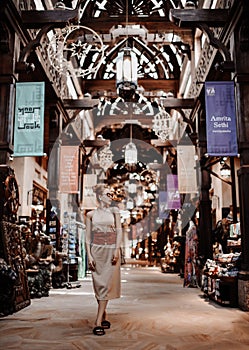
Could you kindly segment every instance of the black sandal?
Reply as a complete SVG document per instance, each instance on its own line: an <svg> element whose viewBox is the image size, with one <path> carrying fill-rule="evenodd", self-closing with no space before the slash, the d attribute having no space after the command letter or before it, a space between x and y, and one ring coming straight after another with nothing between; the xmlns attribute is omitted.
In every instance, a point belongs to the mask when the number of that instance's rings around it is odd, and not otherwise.
<svg viewBox="0 0 249 350"><path fill-rule="evenodd" d="M101 336L105 334L104 328L100 326L96 326L93 330L93 333L98 336Z"/></svg>
<svg viewBox="0 0 249 350"><path fill-rule="evenodd" d="M103 320L101 324L101 326L105 329L109 329L111 327L111 323L109 321L105 320Z"/></svg>

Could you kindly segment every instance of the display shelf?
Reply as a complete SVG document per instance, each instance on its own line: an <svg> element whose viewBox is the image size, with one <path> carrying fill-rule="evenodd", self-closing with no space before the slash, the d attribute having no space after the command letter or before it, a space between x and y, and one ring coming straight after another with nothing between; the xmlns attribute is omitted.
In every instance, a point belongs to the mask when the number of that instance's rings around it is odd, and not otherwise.
<svg viewBox="0 0 249 350"><path fill-rule="evenodd" d="M26 307L31 303L27 277L23 256L23 248L20 228L18 225L8 222L4 221L0 221L0 258L2 258L10 268L16 276L15 284L14 282L11 286L10 290L6 290L5 285L1 286L0 295L1 304L0 307L0 314L3 312L4 315L10 314L18 311Z"/></svg>
<svg viewBox="0 0 249 350"><path fill-rule="evenodd" d="M212 300L222 305L233 307L238 307L238 273L240 266L240 259L241 253L235 252L234 253L224 254L220 254L216 255L215 260L207 259L202 273L202 289L205 294Z"/></svg>
<svg viewBox="0 0 249 350"><path fill-rule="evenodd" d="M227 245L227 248L230 253L235 252L241 252L241 245Z"/></svg>
<svg viewBox="0 0 249 350"><path fill-rule="evenodd" d="M206 295L212 300L218 303L218 304L233 307L238 307L238 280L237 276L225 276L211 275L204 272L203 290Z"/></svg>

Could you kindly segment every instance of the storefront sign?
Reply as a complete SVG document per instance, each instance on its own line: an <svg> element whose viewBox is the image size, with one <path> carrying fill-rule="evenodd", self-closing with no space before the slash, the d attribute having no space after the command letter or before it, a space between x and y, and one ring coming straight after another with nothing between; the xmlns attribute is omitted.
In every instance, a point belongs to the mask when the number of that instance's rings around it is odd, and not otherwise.
<svg viewBox="0 0 249 350"><path fill-rule="evenodd" d="M15 112L14 135L14 156L43 156L44 152L43 150L44 146L44 98L45 82L26 82L24 83L16 83L16 101Z"/></svg>
<svg viewBox="0 0 249 350"><path fill-rule="evenodd" d="M60 161L60 175L59 188L60 192L67 193L78 193L79 189L78 188L78 162L79 150L78 146L61 146Z"/></svg>
<svg viewBox="0 0 249 350"><path fill-rule="evenodd" d="M235 98L234 97L234 83L225 81L221 82L206 82L205 85L206 117L207 141L207 153L211 156L237 156L238 154L237 144L236 123Z"/></svg>
<svg viewBox="0 0 249 350"><path fill-rule="evenodd" d="M182 193L196 193L197 191L197 177L196 170L195 151L195 147L192 145L178 145L177 148L177 158L178 180L178 184L179 192Z"/></svg>

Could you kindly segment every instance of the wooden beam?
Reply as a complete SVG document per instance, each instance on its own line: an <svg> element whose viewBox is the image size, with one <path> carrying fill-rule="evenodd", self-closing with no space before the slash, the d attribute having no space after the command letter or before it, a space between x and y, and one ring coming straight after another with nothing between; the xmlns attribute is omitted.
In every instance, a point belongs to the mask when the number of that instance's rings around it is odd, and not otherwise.
<svg viewBox="0 0 249 350"><path fill-rule="evenodd" d="M70 21L77 21L79 12L78 9L72 10L58 10L43 10L45 11L34 10L22 11L21 15L24 26L29 29L37 29L47 25L56 24L55 27L63 27ZM173 32L181 37L185 41L192 40L192 31L189 29L180 29L166 18L158 16L149 17L129 16L129 24L139 24L143 26L151 33L171 33ZM126 25L126 16L111 17L107 17L82 18L80 25L88 27L99 33L110 33L110 29L118 25Z"/></svg>
<svg viewBox="0 0 249 350"><path fill-rule="evenodd" d="M155 147L176 147L176 146L178 142L177 140L167 140L163 141L159 139L151 139L150 143Z"/></svg>
<svg viewBox="0 0 249 350"><path fill-rule="evenodd" d="M178 89L179 84L179 80L175 79L139 79L138 82L146 91L161 90L165 91L166 92L172 91L177 91ZM104 79L106 80L100 79L85 79L87 80L83 80L83 90L86 94L86 92L92 93L91 94L96 92L111 91L115 92L116 90L116 81L113 79Z"/></svg>
<svg viewBox="0 0 249 350"><path fill-rule="evenodd" d="M153 17L149 17L129 16L129 25L134 24L139 24L145 27L148 31L153 33L161 32L170 33L174 32L175 34L180 35L192 36L192 31L189 29L181 30L166 18L158 16ZM101 18L103 17L95 18L81 18L81 25L89 27L96 31L100 31L104 33L109 33L110 29L118 25L126 26L126 20L125 16L119 16L117 17L109 17Z"/></svg>
<svg viewBox="0 0 249 350"><path fill-rule="evenodd" d="M91 109L97 106L99 102L99 99L84 98L82 99L65 99L63 100L64 108L67 109L78 109L82 110Z"/></svg>
<svg viewBox="0 0 249 350"><path fill-rule="evenodd" d="M100 148L106 145L109 145L110 141L111 140L98 140L94 139L96 140L85 140L84 139L83 144L85 147L89 147Z"/></svg>
<svg viewBox="0 0 249 350"><path fill-rule="evenodd" d="M56 24L55 28L56 27L64 27L70 21L75 21L75 25L77 23L78 15L78 9L72 10L68 10L64 9L66 10L47 10L43 11L35 10L22 11L21 14L22 20L25 27L31 29L31 28L36 29L41 28L46 25Z"/></svg>
<svg viewBox="0 0 249 350"><path fill-rule="evenodd" d="M229 14L228 10L222 9L171 9L169 13L169 17L171 21L177 25L182 28L194 28L198 26L198 24L205 24L211 27L223 27L228 20L228 16Z"/></svg>
<svg viewBox="0 0 249 350"><path fill-rule="evenodd" d="M160 99L160 101L163 105L165 108L174 109L190 109L194 108L196 100L191 98L187 99L186 99L169 98L165 99Z"/></svg>
<svg viewBox="0 0 249 350"><path fill-rule="evenodd" d="M113 125L121 125L128 124L130 121L131 123L135 120L136 120L138 124L144 127L148 127L148 128L152 127L152 122L153 116L137 115L130 116L130 119L127 118L127 115L105 115L103 116L99 116L94 119L94 124L96 129L100 130L105 127L109 127Z"/></svg>
<svg viewBox="0 0 249 350"><path fill-rule="evenodd" d="M128 116L123 114L109 115L99 115L94 118L94 125L96 129L100 130L107 126L128 124L131 123L136 123L144 127L152 128L153 124L153 115L151 115L140 113L142 114L133 114ZM183 99L169 98L164 101L164 107L171 109L190 109L194 108L195 103L195 99Z"/></svg>
<svg viewBox="0 0 249 350"><path fill-rule="evenodd" d="M65 109L90 109L96 107L99 103L99 99L84 98L82 99L65 99L63 100L63 104ZM169 98L165 99L161 99L159 98L161 103L165 108L172 109L190 109L194 108L196 100L191 98L185 99ZM135 114L134 117L135 119Z"/></svg>

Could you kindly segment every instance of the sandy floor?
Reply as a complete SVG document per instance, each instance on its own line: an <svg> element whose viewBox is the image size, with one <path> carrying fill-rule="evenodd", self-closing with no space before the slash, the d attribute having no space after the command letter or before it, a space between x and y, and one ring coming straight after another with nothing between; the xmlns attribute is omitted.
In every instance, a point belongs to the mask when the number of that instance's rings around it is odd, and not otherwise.
<svg viewBox="0 0 249 350"><path fill-rule="evenodd" d="M185 349L194 350L249 350L249 313L233 308L220 306L204 298L200 289L190 288L183 288L181 278L176 274L163 274L158 267L133 267L123 266L122 271L122 298L110 302L108 308L108 319L112 323L111 327L104 336L96 336L92 334L92 329L95 318L96 304L92 289L90 276L81 281L81 288L50 290L50 296L40 299L33 299L31 305L13 315L0 319L0 349L29 350L101 350L105 349L112 350L120 349L137 350L181 350Z"/></svg>

